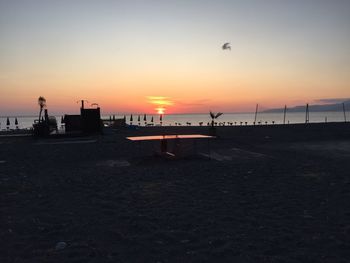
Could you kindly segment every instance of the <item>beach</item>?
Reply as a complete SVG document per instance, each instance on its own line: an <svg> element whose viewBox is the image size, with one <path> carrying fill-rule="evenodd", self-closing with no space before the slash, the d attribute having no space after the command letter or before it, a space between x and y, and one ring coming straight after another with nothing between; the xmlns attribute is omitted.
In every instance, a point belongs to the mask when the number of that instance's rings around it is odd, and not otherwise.
<svg viewBox="0 0 350 263"><path fill-rule="evenodd" d="M209 134L209 127L153 127L106 129L102 135L38 139L30 136L0 137L0 156L1 226L0 262L350 262L350 123L310 124L216 127L216 139L181 142L176 158L166 158L157 154L160 142L132 142L125 138L129 136L174 134ZM169 151L174 148L170 142Z"/></svg>

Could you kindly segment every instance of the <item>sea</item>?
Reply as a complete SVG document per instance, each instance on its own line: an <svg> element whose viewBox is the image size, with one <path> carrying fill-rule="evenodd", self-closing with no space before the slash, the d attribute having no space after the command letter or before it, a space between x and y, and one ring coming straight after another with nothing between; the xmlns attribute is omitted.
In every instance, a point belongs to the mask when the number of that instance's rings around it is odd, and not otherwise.
<svg viewBox="0 0 350 263"><path fill-rule="evenodd" d="M209 114L176 114L162 115L162 120L160 120L160 115L146 115L146 121L144 121L144 115L140 113L140 121L138 121L138 114L132 114L134 120L130 121L130 115L113 114L111 115L103 115L101 119L108 120L114 117L117 118L123 118L125 115L127 124L143 126L148 126L152 125L157 126L161 125L166 126L191 126L208 125L211 121ZM39 117L35 116L2 116L0 119L0 130L27 129L31 129L35 120ZM215 120L217 125L233 126L234 125L254 125L255 113L225 113ZM312 123L339 122L350 121L350 113L346 111L346 117L343 112L336 112L309 112L309 122ZM283 113L258 113L256 117L256 125L283 124L284 118ZM306 116L305 112L294 112L292 113L287 113L285 119L285 124L305 123ZM63 127L61 123L61 116L56 116L59 129ZM9 118L10 125L7 125L7 118ZM17 117L18 124L16 126L15 121ZM151 122L152 116L153 118L153 122Z"/></svg>

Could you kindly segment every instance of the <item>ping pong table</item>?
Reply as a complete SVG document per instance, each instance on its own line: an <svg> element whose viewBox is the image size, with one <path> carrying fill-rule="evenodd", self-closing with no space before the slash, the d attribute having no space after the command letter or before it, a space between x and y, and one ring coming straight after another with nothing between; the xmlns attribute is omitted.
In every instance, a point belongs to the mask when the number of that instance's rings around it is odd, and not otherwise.
<svg viewBox="0 0 350 263"><path fill-rule="evenodd" d="M168 141L170 140L174 140L195 139L210 139L215 138L215 136L211 136L199 134L189 134L185 135L159 135L145 136L141 136L125 137L129 140L134 141L160 141L160 154L168 156L175 157L174 153L168 151Z"/></svg>

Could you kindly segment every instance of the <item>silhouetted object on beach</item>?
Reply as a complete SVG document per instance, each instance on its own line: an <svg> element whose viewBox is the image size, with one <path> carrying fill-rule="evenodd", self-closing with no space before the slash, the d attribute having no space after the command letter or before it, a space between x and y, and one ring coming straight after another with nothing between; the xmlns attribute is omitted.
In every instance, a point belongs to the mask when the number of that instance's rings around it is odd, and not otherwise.
<svg viewBox="0 0 350 263"><path fill-rule="evenodd" d="M285 104L284 111L283 124L285 124L286 117L287 107Z"/></svg>
<svg viewBox="0 0 350 263"><path fill-rule="evenodd" d="M160 116L160 125L162 126L163 115L161 113Z"/></svg>
<svg viewBox="0 0 350 263"><path fill-rule="evenodd" d="M46 107L46 99L42 96L41 95L38 99L38 104L40 108L39 114L39 118L38 118L39 120L39 124L41 121L41 117L43 108Z"/></svg>
<svg viewBox="0 0 350 263"><path fill-rule="evenodd" d="M100 108L99 107L97 108L91 108L89 109L85 108L81 108L81 116L82 130L84 134L97 133L102 132L102 123L101 119Z"/></svg>
<svg viewBox="0 0 350 263"><path fill-rule="evenodd" d="M44 111L44 116L38 119L40 120L35 120L33 125L34 131L34 135L40 137L44 137L49 136L51 132L55 131L57 132L58 130L56 118L54 116L50 116L48 115L48 111L46 108ZM41 109L42 112L42 107L46 107L46 101L43 97L39 97L38 102L39 105ZM39 117L41 115L40 111Z"/></svg>
<svg viewBox="0 0 350 263"><path fill-rule="evenodd" d="M77 103L81 102L81 109L84 109L85 108L84 105L85 102L90 103L86 100L79 100L81 101L77 101Z"/></svg>
<svg viewBox="0 0 350 263"><path fill-rule="evenodd" d="M307 123L305 124L309 123L309 105L307 102L306 107L305 123Z"/></svg>
<svg viewBox="0 0 350 263"><path fill-rule="evenodd" d="M126 127L126 122L124 118L119 118L121 119L116 118L118 119L114 119L113 122L112 127L115 128L122 128Z"/></svg>
<svg viewBox="0 0 350 263"><path fill-rule="evenodd" d="M258 103L256 106L255 116L253 124L254 122L254 126L255 125L257 117L258 111Z"/></svg>
<svg viewBox="0 0 350 263"><path fill-rule="evenodd" d="M62 130L65 124L65 121L64 116L61 116L61 128Z"/></svg>
<svg viewBox="0 0 350 263"><path fill-rule="evenodd" d="M145 113L144 115L143 120L145 124L146 127L147 122L147 118Z"/></svg>
<svg viewBox="0 0 350 263"><path fill-rule="evenodd" d="M140 115L138 115L138 124L140 127Z"/></svg>
<svg viewBox="0 0 350 263"><path fill-rule="evenodd" d="M223 50L231 50L231 48L230 43L225 43L222 47Z"/></svg>
<svg viewBox="0 0 350 263"><path fill-rule="evenodd" d="M7 117L7 119L6 123L7 129L9 129L10 123L9 117Z"/></svg>
<svg viewBox="0 0 350 263"><path fill-rule="evenodd" d="M220 112L216 113L216 114L211 111L210 112L210 116L212 120L211 121L211 126L209 131L210 135L215 136L216 136L216 130L215 126L216 124L215 119L216 119L222 115L223 113Z"/></svg>
<svg viewBox="0 0 350 263"><path fill-rule="evenodd" d="M18 120L16 116L15 121L16 129L19 129L18 122Z"/></svg>
<svg viewBox="0 0 350 263"><path fill-rule="evenodd" d="M112 116L110 114L109 119L109 126L111 126L112 122Z"/></svg>
<svg viewBox="0 0 350 263"><path fill-rule="evenodd" d="M215 118L216 119L222 115L223 113L220 112L216 113L216 114L211 111L210 112L210 116L212 120L211 122L211 126L214 127L215 122Z"/></svg>
<svg viewBox="0 0 350 263"><path fill-rule="evenodd" d="M132 113L130 116L130 125L132 125L133 119Z"/></svg>
<svg viewBox="0 0 350 263"><path fill-rule="evenodd" d="M154 122L153 115L151 118L151 123L153 123Z"/></svg>
<svg viewBox="0 0 350 263"><path fill-rule="evenodd" d="M65 131L68 132L81 132L85 134L98 133L102 132L102 130L103 124L101 120L100 109L99 107L95 108L85 108L84 101L87 101L85 100L81 100L81 102L80 115L65 115L64 119L65 121Z"/></svg>
<svg viewBox="0 0 350 263"><path fill-rule="evenodd" d="M50 116L48 115L48 111L46 108L44 111L44 120L46 125L48 126L49 132L51 132L55 130L57 131L58 129L56 117L52 116Z"/></svg>
<svg viewBox="0 0 350 263"><path fill-rule="evenodd" d="M346 116L345 103L342 103L343 109L344 118L344 122L347 122Z"/></svg>

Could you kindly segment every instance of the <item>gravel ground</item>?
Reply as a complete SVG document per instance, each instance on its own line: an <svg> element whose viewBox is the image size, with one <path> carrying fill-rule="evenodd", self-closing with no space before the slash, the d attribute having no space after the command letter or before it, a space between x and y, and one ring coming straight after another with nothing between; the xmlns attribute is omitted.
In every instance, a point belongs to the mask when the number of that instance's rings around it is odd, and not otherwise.
<svg viewBox="0 0 350 263"><path fill-rule="evenodd" d="M218 138L207 141L183 141L180 146L174 147L178 158L165 158L158 155L159 142L147 142L137 143L126 140L126 136L161 134L186 134L195 133L208 134L208 127L157 127L135 130L121 129L117 130L107 129L103 135L85 137L37 139L30 137L0 137L0 262L277 262L350 262L350 124L338 124L326 124L250 127L217 127ZM175 146L170 142L169 151Z"/></svg>

